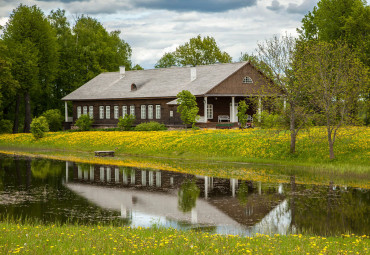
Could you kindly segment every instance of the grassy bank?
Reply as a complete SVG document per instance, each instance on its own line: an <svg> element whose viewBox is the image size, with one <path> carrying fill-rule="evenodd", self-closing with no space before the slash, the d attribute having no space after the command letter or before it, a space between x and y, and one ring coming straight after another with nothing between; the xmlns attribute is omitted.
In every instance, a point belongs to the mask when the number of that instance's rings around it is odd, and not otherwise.
<svg viewBox="0 0 370 255"><path fill-rule="evenodd" d="M344 235L340 237L325 237L298 235L282 236L276 235L272 236L258 235L254 237L224 236L192 231L184 232L171 229L153 228L148 229L142 228L134 229L126 227L100 226L72 226L68 225L58 226L29 225L31 224L19 225L14 223L0 222L1 233L0 238L0 254L19 253L44 254L249 254L354 254L369 254L370 242L369 236Z"/></svg>
<svg viewBox="0 0 370 255"><path fill-rule="evenodd" d="M22 149L52 149L74 151L77 156L79 151L88 152L99 150L114 150L118 154L122 154L192 159L197 160L213 160L294 165L329 167L337 169L349 169L353 171L365 172L369 171L370 159L370 128L364 127L352 127L341 130L335 144L336 160L330 160L329 156L325 128L314 128L300 132L297 142L297 152L294 156L289 153L289 133L270 130L249 129L244 131L236 130L216 130L182 131L138 132L133 131L117 132L94 131L90 132L66 132L48 133L44 138L36 140L29 134L13 134L0 135L0 146Z"/></svg>

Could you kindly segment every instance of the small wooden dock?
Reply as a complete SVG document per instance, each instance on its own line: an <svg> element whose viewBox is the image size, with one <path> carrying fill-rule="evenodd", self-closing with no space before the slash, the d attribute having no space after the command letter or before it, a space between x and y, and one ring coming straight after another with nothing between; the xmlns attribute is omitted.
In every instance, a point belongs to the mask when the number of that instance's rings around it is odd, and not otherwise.
<svg viewBox="0 0 370 255"><path fill-rule="evenodd" d="M95 151L95 156L98 157L114 157L114 151Z"/></svg>

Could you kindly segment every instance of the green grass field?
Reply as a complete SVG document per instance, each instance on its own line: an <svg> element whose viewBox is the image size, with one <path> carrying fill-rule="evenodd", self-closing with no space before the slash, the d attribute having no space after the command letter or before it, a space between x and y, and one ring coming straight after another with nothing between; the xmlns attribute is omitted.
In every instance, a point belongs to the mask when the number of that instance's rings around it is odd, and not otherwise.
<svg viewBox="0 0 370 255"><path fill-rule="evenodd" d="M22 225L5 222L0 222L1 233L0 238L0 254L24 253L31 254L369 254L370 244L369 236L344 235L340 237L324 237L299 235L279 236L257 235L253 237L248 237L213 235L208 233L189 231L185 232L172 229L152 228L140 228L134 229L126 227L100 226L80 226L70 225L56 226L32 225L28 224Z"/></svg>

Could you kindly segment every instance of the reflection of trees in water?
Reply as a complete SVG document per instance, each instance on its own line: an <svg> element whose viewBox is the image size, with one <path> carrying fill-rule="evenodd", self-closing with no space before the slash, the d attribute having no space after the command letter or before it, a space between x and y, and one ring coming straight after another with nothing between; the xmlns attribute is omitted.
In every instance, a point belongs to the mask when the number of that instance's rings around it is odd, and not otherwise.
<svg viewBox="0 0 370 255"><path fill-rule="evenodd" d="M188 212L192 210L196 205L196 201L199 196L200 192L200 190L197 186L195 180L186 179L182 184L179 190L178 195L178 205L181 211L184 212Z"/></svg>
<svg viewBox="0 0 370 255"><path fill-rule="evenodd" d="M370 205L369 193L364 193L359 190L354 189L344 190L334 190L332 184L328 187L313 186L312 188L298 187L296 192L291 192L290 197L289 208L292 212L292 221L296 228L300 232L306 232L317 235L329 235L347 233L361 234L365 233L369 233L370 219Z"/></svg>
<svg viewBox="0 0 370 255"><path fill-rule="evenodd" d="M31 167L31 169L33 177L40 179L45 179L49 176L58 176L61 174L62 170L62 165L57 163L50 160L40 159L34 159L36 160L32 160Z"/></svg>

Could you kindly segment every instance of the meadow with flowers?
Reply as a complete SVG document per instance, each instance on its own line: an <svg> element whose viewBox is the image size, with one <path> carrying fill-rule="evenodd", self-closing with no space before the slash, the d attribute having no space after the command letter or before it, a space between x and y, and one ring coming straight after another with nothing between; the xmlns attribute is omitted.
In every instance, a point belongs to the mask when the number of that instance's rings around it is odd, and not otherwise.
<svg viewBox="0 0 370 255"><path fill-rule="evenodd" d="M328 237L297 235L282 236L277 234L271 236L258 234L252 237L227 236L194 231L180 231L173 229L155 228L136 228L112 226L88 226L66 225L58 226L54 225L20 224L12 222L0 222L1 233L0 238L0 254L7 254L25 253L34 254L370 254L370 237L366 235L358 236L347 234L337 237Z"/></svg>
<svg viewBox="0 0 370 255"><path fill-rule="evenodd" d="M153 131L149 132L139 131L114 131L110 132L102 131L76 132L49 132L44 138L36 139L30 134L6 134L0 135L0 149L8 148L23 149L34 149L61 150L74 151L77 157L80 151L91 152L99 150L113 150L118 154L148 156L154 156L200 160L214 160L244 162L318 166L322 167L329 166L338 169L347 169L368 172L370 163L370 127L350 127L340 129L338 137L335 143L336 160L329 160L326 129L321 126L300 131L297 141L297 153L293 155L289 153L289 147L290 135L288 131L252 129L242 130L209 130L187 131L182 130L170 131Z"/></svg>

